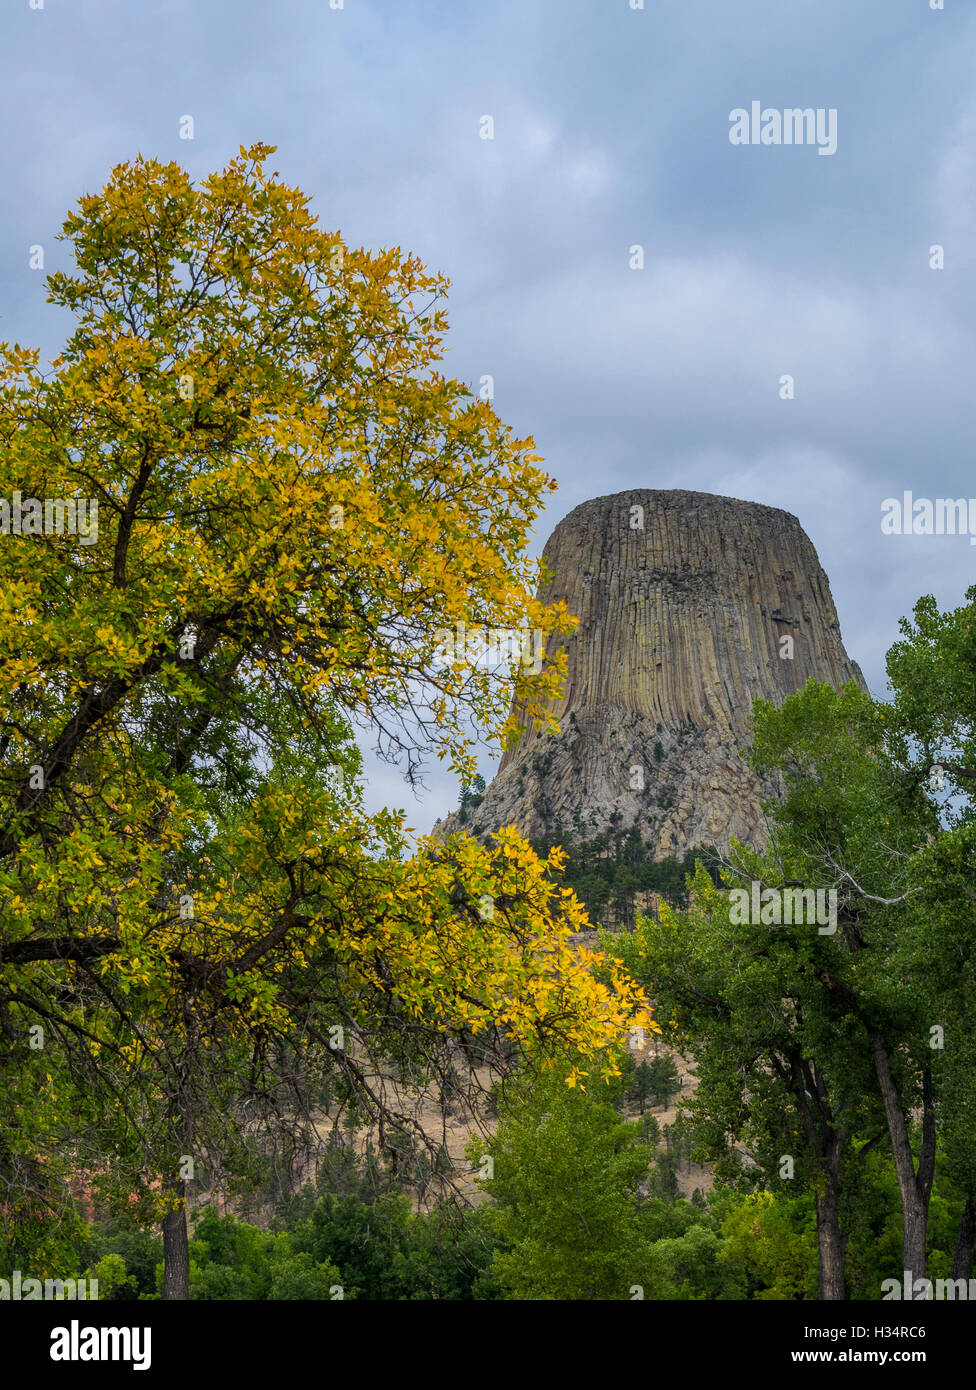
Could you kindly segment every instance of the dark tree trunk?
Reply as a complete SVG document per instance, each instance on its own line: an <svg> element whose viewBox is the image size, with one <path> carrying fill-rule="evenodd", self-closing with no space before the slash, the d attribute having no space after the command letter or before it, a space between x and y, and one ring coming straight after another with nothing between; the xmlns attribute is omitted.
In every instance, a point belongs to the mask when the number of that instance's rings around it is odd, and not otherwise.
<svg viewBox="0 0 976 1390"><path fill-rule="evenodd" d="M845 1266L846 1238L840 1230L836 1205L836 1194L833 1201L826 1199L817 1202L817 1224L819 1263L819 1299L826 1301L841 1301L845 1299Z"/></svg>
<svg viewBox="0 0 976 1390"><path fill-rule="evenodd" d="M972 1276L974 1245L976 1241L976 1200L972 1196L967 1199L959 1225L951 1275L952 1279L964 1279L968 1281Z"/></svg>
<svg viewBox="0 0 976 1390"><path fill-rule="evenodd" d="M927 1221L935 1158L935 1124L930 1071L926 1069L923 1078L923 1113L922 1140L917 1171L912 1153L906 1117L896 1083L892 1076L889 1056L882 1037L879 1033L871 1033L871 1047L893 1150L897 1178L902 1201L904 1236L904 1268L914 1280L925 1278Z"/></svg>
<svg viewBox="0 0 976 1390"><path fill-rule="evenodd" d="M166 1179L163 1184L163 1189L169 1199L179 1200L178 1208L167 1213L162 1222L164 1269L162 1300L189 1300L189 1256L185 1196L185 1185L183 1179Z"/></svg>
<svg viewBox="0 0 976 1390"><path fill-rule="evenodd" d="M794 1051L788 1058L774 1060L774 1069L792 1093L801 1121L804 1136L811 1152L818 1160L825 1182L815 1199L817 1227L819 1278L819 1299L826 1301L840 1301L845 1299L845 1262L848 1237L841 1229L840 1215L843 1166L848 1149L847 1127L838 1122L839 1109L831 1104L827 1085L818 1066Z"/></svg>
<svg viewBox="0 0 976 1390"><path fill-rule="evenodd" d="M816 1199L816 1206L819 1264L819 1298L825 1301L842 1301L845 1297L845 1264L847 1237L841 1230L840 1217L840 1175L845 1146L844 1132L831 1129L829 1133L826 1148L826 1191Z"/></svg>

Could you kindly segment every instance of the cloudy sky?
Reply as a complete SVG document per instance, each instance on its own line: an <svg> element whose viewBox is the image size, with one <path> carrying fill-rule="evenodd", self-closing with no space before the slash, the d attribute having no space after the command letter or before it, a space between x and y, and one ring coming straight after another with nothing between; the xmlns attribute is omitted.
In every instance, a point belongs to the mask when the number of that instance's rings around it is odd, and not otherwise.
<svg viewBox="0 0 976 1390"><path fill-rule="evenodd" d="M963 536L882 536L881 501L909 489L921 497L976 495L973 455L976 272L976 6L969 0L858 0L643 0L500 0L342 0L240 0L42 0L6 0L0 20L3 101L0 335L56 352L64 326L44 302L43 275L28 268L29 246L45 245L49 270L63 253L52 240L67 208L137 153L179 160L196 176L226 164L240 145L262 140L278 145L273 167L313 196L323 226L340 228L348 243L407 248L452 279L448 371L472 384L493 375L498 413L520 433L532 433L560 487L539 525L538 549L559 517L589 497L634 487L690 487L782 506L799 516L830 578L846 645L877 695L885 692L883 654L921 592L955 605L976 577L976 551ZM762 108L836 108L838 150L729 143L731 110ZM419 803L390 769L371 767L370 803L405 806L419 830L455 804L456 787L435 769ZM780 377L794 377L795 399L780 399ZM944 246L944 270L930 269L931 246ZM193 140L180 139L181 116L193 116ZM640 245L645 268L631 269L631 248ZM484 115L492 117L494 139L481 139Z"/></svg>

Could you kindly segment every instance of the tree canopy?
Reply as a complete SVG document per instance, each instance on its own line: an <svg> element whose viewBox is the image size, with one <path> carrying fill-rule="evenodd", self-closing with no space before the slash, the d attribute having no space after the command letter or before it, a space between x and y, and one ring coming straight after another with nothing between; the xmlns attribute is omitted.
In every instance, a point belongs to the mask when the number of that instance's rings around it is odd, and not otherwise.
<svg viewBox="0 0 976 1390"><path fill-rule="evenodd" d="M585 1058L644 1013L637 989L621 977L599 980L570 942L583 910L519 836L410 845L402 813L363 813L353 732L360 727L415 780L431 755L470 779L474 734L511 735L513 699L537 718L561 680L561 663L496 667L444 654L443 629L567 630L566 608L531 597L538 571L525 557L530 527L551 485L535 452L462 384L439 373L447 282L401 251L353 249L319 226L306 197L265 167L273 148L258 144L197 185L179 166L142 158L116 168L102 191L81 198L62 230L74 264L49 276L49 301L74 318L74 329L48 371L36 350L4 343L0 405L0 494L89 504L90 534L28 525L0 546L0 1011L5 1087L22 1116L0 1135L0 1165L19 1219L39 1219L67 1168L82 1166L181 1219L187 1167L245 1162L239 1101L268 1122L284 1110L268 1063L285 1044L304 1059L293 1079L329 1070L371 1114L385 1108L376 1073L440 1049L462 1031L492 1039L570 1038Z"/></svg>

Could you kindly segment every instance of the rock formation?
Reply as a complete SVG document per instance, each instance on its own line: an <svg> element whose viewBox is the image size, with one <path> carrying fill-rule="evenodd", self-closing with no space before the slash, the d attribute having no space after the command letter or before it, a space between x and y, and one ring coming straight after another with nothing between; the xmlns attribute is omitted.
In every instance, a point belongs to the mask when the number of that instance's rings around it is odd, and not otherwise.
<svg viewBox="0 0 976 1390"><path fill-rule="evenodd" d="M481 804L466 811L466 829L481 836L507 823L534 837L583 836L636 824L658 859L708 844L727 848L730 838L761 844L764 827L760 803L768 794L739 754L749 741L748 723L754 697L780 703L813 677L839 687L853 679L864 689L862 673L844 649L828 581L810 541L793 515L773 507L686 490L635 490L592 500L575 508L555 529L543 552L553 578L539 592L543 599L563 598L581 623L567 640L568 672L563 698L553 706L561 725L559 736L539 735L530 727L507 753ZM441 828L446 831L459 825L457 812Z"/></svg>

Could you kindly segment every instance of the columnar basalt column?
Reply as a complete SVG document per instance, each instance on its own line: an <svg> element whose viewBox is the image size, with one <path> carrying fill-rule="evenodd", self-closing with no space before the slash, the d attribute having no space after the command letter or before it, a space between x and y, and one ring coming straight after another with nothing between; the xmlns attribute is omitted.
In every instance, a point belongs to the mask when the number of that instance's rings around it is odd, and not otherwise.
<svg viewBox="0 0 976 1390"><path fill-rule="evenodd" d="M748 742L752 701L759 696L779 704L813 677L838 687L852 680L865 689L861 672L845 651L828 583L813 546L794 515L769 506L685 490L634 490L588 501L574 509L555 529L543 552L553 578L539 592L543 600L564 599L581 621L576 633L565 639L569 669L563 696L553 707L562 727L558 737L540 736L530 727L507 753L480 806L468 814L465 828L481 835L509 823L531 837L568 833L578 835L637 824L658 859L710 843L726 849L731 837L758 845L765 835L760 803L768 793L740 757ZM442 828L457 828L456 814Z"/></svg>

